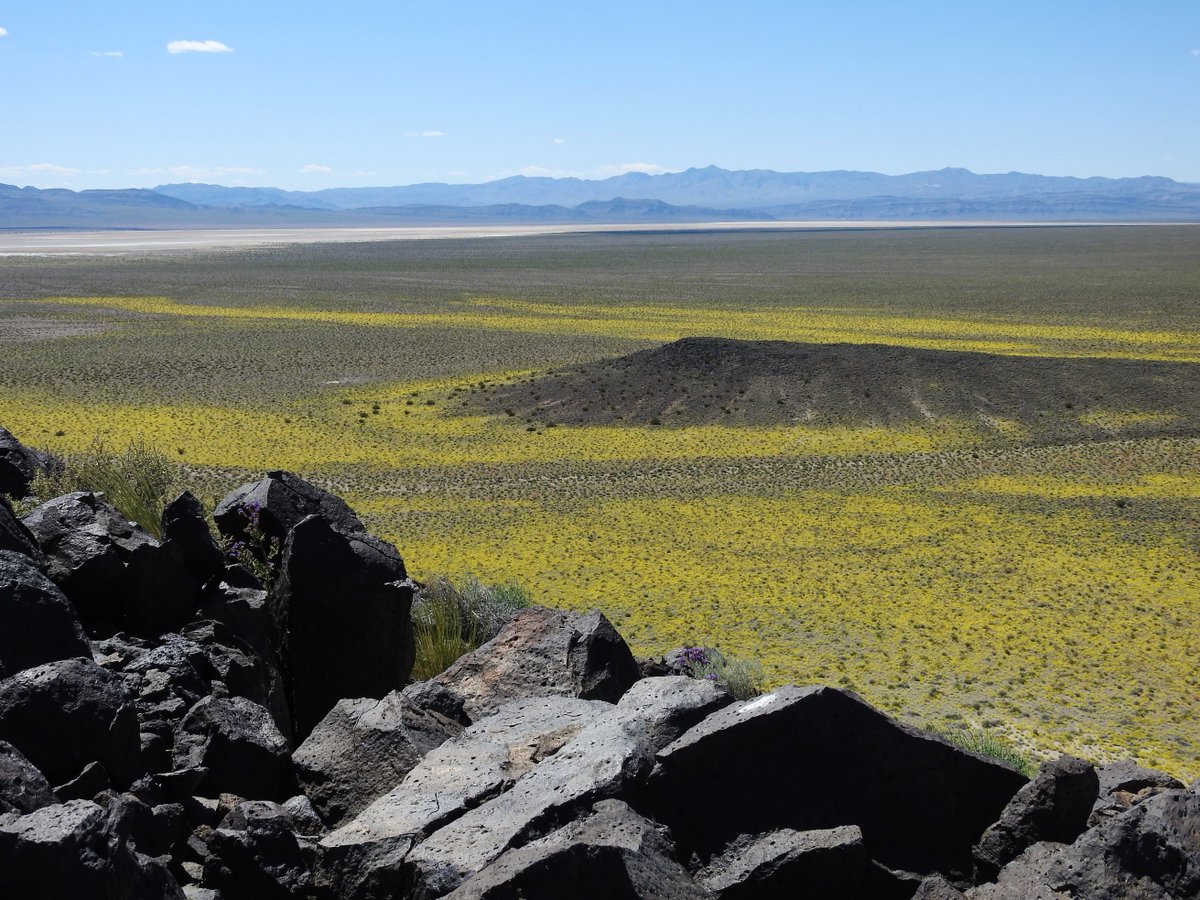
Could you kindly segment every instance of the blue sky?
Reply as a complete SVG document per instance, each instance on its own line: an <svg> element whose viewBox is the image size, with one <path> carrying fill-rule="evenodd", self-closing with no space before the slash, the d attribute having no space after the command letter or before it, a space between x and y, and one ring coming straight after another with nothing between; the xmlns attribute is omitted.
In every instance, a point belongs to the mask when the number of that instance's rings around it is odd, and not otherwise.
<svg viewBox="0 0 1200 900"><path fill-rule="evenodd" d="M0 181L42 187L129 187L187 180L297 188L480 181L516 174L603 176L633 169L655 172L707 165L798 171L853 169L898 173L960 165L975 171L1118 176L1154 174L1200 183L1200 1L987 2L656 2L289 2L75 2L20 0L0 7Z"/></svg>

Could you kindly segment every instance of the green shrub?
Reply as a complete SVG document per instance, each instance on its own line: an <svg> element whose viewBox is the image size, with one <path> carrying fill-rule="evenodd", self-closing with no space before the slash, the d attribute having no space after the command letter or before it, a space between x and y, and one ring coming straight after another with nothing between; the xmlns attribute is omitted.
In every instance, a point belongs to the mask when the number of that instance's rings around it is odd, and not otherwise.
<svg viewBox="0 0 1200 900"><path fill-rule="evenodd" d="M675 665L680 673L694 678L714 681L723 686L738 700L745 700L763 694L764 673L762 667L758 662L727 657L715 648L687 647L679 651Z"/></svg>
<svg viewBox="0 0 1200 900"><path fill-rule="evenodd" d="M150 447L140 440L132 442L122 451L111 450L98 437L86 450L61 456L62 466L48 474L39 474L31 484L30 493L42 501L75 491L101 492L126 518L138 524L156 537L161 537L161 519L163 508L178 479L178 468L160 451Z"/></svg>
<svg viewBox="0 0 1200 900"><path fill-rule="evenodd" d="M944 727L929 725L925 729L961 749L989 757L1011 765L1027 777L1032 778L1038 772L1038 765L1030 758L999 736L983 729L959 725Z"/></svg>
<svg viewBox="0 0 1200 900"><path fill-rule="evenodd" d="M442 672L461 656L493 638L518 611L533 604L525 589L515 584L485 585L470 576L459 584L440 576L418 589L413 603L412 614L416 655L412 676L414 680L426 680Z"/></svg>

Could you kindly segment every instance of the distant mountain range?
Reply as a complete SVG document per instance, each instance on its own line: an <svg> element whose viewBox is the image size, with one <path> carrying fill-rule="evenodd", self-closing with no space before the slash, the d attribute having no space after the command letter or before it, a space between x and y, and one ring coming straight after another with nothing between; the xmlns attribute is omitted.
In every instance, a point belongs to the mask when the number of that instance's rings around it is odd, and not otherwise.
<svg viewBox="0 0 1200 900"><path fill-rule="evenodd" d="M431 183L379 188L335 188L311 192L189 183L160 185L152 190L44 190L0 184L0 228L121 228L318 226L412 224L589 223L826 220L1200 221L1200 186L1152 176L1119 179L1046 176L1017 173L979 175L959 167L894 176L865 172L780 173L768 170L730 171L711 166L658 175L631 173L600 180L517 176L479 184Z"/></svg>

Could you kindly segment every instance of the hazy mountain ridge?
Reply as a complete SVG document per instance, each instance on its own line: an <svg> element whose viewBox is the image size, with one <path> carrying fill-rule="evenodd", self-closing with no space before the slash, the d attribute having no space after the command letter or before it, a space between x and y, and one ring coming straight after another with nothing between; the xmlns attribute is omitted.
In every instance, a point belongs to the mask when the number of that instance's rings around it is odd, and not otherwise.
<svg viewBox="0 0 1200 900"><path fill-rule="evenodd" d="M658 175L632 173L599 180L516 176L482 184L455 185L432 183L393 187L337 188L309 192L263 187L231 187L195 183L162 185L154 189L92 190L41 189L0 184L0 228L145 228L398 225L430 223L519 224L587 224L799 220L867 220L1200 221L1200 186L1152 176L1118 179L1047 176L1018 173L982 175L954 168L895 176L866 172L779 173L768 170L730 171L711 166Z"/></svg>

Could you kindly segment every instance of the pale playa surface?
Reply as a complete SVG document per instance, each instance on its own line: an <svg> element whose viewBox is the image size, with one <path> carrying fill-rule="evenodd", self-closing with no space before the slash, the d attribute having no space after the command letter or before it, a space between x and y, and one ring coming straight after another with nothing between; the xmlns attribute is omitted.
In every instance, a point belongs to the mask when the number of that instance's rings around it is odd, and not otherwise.
<svg viewBox="0 0 1200 900"><path fill-rule="evenodd" d="M907 221L815 221L769 222L646 223L626 224L452 226L222 229L173 230L0 232L0 256L85 255L145 255L166 252L223 250L278 245L338 242L504 237L573 233L692 231L869 228L949 228L1055 226L1087 223L1054 223Z"/></svg>

